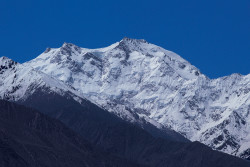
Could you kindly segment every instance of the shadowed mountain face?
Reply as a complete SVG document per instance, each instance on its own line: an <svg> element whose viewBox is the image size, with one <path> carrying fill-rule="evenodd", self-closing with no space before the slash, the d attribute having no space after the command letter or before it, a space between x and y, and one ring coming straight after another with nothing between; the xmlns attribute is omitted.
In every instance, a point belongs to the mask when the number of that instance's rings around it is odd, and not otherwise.
<svg viewBox="0 0 250 167"><path fill-rule="evenodd" d="M243 160L226 154L215 151L204 145L197 142L191 142L184 140L179 140L179 137L168 135L160 136L161 133L156 131L154 136L146 130L144 130L138 125L129 123L106 111L86 100L82 100L81 104L77 103L68 96L61 96L57 94L51 94L40 91L24 101L18 103L20 103L40 109L40 111L52 117L59 119L69 127L100 149L120 157L136 163L151 166L161 166L178 167L176 166L198 167L202 166L205 167L218 166L222 167L237 166L250 166L250 164Z"/></svg>
<svg viewBox="0 0 250 167"><path fill-rule="evenodd" d="M124 124L129 125L129 123L119 118L114 114L107 111L101 108L87 100L79 97L80 103L75 101L72 96L69 92L65 92L63 96L58 94L54 92L50 92L48 88L39 88L34 91L32 95L27 98L28 99L18 101L18 103L34 108L52 117L60 120L73 130L82 135L88 137L91 141L96 140L89 135L95 130L97 126L101 126L99 130L105 127L111 127L115 128L117 124ZM165 129L161 130L150 124L146 122L137 122L131 123L138 128L142 128L149 133L155 137L159 137L164 138L168 140L184 142L188 142L190 141L179 134L172 130Z"/></svg>
<svg viewBox="0 0 250 167"><path fill-rule="evenodd" d="M70 167L84 167L122 166L137 166L122 159L110 156L106 153L104 154L96 149L88 142L68 128L59 121L48 117L30 108L5 101L0 100L0 166L3 167Z"/></svg>

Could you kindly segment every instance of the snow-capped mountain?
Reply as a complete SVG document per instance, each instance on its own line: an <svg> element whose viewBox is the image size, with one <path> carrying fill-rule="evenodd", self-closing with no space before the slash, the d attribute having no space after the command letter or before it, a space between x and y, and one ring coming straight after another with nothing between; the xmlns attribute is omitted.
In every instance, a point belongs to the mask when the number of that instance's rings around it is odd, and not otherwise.
<svg viewBox="0 0 250 167"><path fill-rule="evenodd" d="M36 109L43 113L55 118L63 122L71 128L79 133L83 133L81 130L84 125L82 118L81 110L88 109L93 104L87 100L81 92L76 90L75 88L64 82L46 74L33 68L26 64L20 64L6 57L0 57L0 99L6 100L19 103ZM154 122L156 124L151 124L146 121L141 117L140 119L136 113L131 113L135 119L133 123L151 134L156 137L162 137L170 140L188 142L188 140L178 133L168 128L163 127L159 129L160 123ZM69 114L70 113L72 114L69 116L64 116Z"/></svg>
<svg viewBox="0 0 250 167"><path fill-rule="evenodd" d="M65 94L69 95L77 101L80 101L81 94L68 85L67 85L63 82L48 75L42 72L36 70L31 67L20 64L6 57L1 57L0 60L0 98L3 99L11 101L20 101L24 100L37 90L37 89L42 88L47 91L54 92L61 95L65 95Z"/></svg>
<svg viewBox="0 0 250 167"><path fill-rule="evenodd" d="M123 40L112 45L106 48L96 49L90 49L80 48L72 44L64 43L62 47L57 49L48 49L42 54L35 59L25 64L54 77L65 82L78 90L95 102L107 108L111 105L114 111L118 109L119 112L117 114L126 119L133 121L134 117L133 113L138 113L143 117L142 111L136 112L130 110L136 108L129 105L129 109L125 109L124 104L114 101L119 98L134 97L136 101L141 99L141 97L147 95L146 99L150 98L155 91L148 92L148 89L153 89L157 84L162 88L158 90L159 95L167 86L170 93L174 91L176 86L182 83L184 80L196 78L200 74L199 70L177 55L172 52L163 49L157 46L150 44L143 40L136 40L125 38ZM135 98L134 95L140 91L140 93ZM187 67L183 70L178 66ZM146 100L144 105L150 105ZM179 82L174 82L173 78L174 78Z"/></svg>
<svg viewBox="0 0 250 167"><path fill-rule="evenodd" d="M169 127L185 136L189 139L193 141L197 140L208 145L213 148L224 152L246 158L250 158L250 88L250 75L244 76L237 74L216 79L210 79L203 74L198 69L176 54L160 47L149 43L144 40L140 40L125 38L124 39L108 47L99 49L89 49L81 48L73 44L65 43L59 48L49 48L38 57L21 65L26 68L32 67L37 71L45 73L52 78L59 80L75 89L75 92L82 95L93 102L126 120L133 122L137 121L139 117L160 128ZM13 75L8 83L7 85L12 85ZM6 78L10 77L6 72ZM20 75L27 71L25 69ZM4 82L8 80L3 78Z"/></svg>

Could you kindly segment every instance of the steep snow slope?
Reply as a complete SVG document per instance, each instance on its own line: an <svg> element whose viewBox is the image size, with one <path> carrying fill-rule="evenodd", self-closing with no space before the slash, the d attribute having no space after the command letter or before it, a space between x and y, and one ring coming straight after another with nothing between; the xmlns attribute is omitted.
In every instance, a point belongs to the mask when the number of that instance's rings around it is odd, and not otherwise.
<svg viewBox="0 0 250 167"><path fill-rule="evenodd" d="M54 77L49 76L46 74L36 70L29 66L23 65L16 62L6 57L1 57L0 60L0 95L1 99L5 99L11 101L25 100L28 97L35 91L39 88L43 88L47 90L48 91L55 92L61 95L65 94L65 93L69 94L77 101L79 101L79 97L81 96L81 93L77 92L74 88L67 85L61 81L53 78Z"/></svg>
<svg viewBox="0 0 250 167"><path fill-rule="evenodd" d="M250 158L250 128L249 130L250 118L249 114L250 110L250 75L244 76L237 74L212 80L200 73L198 69L176 54L142 40L124 38L123 40L106 48L98 49L89 49L81 48L72 44L65 43L61 48L55 49L48 49L38 57L24 64L24 66L33 66L36 70L41 71L70 85L90 100L112 112L114 112L122 118L132 122L137 121L136 117L138 116L155 125L160 128L169 127L179 132L191 140L198 140L210 146L215 149L246 158Z"/></svg>
<svg viewBox="0 0 250 167"><path fill-rule="evenodd" d="M73 129L80 129L81 132L81 114L83 107L86 103L91 103L86 100L81 92L76 90L68 84L52 77L44 73L33 68L26 64L19 64L3 56L0 60L0 99L6 99L4 100L14 101L27 106L35 108L44 113L48 115L56 118L64 122L68 122L70 125L66 124ZM158 123L150 124L143 119L138 117L135 113L132 113L135 120L134 125L139 126L154 136L159 137L170 139L175 141L179 141L188 142L188 140L179 134L172 130L168 128L163 128L159 129L154 125L159 125ZM73 121L75 126L77 123L79 127L71 127ZM79 112L74 111L78 105ZM64 117L70 113L72 115ZM86 108L90 107L87 104ZM77 120L76 117L80 117Z"/></svg>

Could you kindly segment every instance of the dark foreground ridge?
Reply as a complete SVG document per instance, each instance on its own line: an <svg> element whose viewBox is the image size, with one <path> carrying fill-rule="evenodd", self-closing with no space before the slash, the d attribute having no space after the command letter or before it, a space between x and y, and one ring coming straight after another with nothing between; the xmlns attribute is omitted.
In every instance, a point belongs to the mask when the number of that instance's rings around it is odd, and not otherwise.
<svg viewBox="0 0 250 167"><path fill-rule="evenodd" d="M96 149L87 141L68 128L59 121L44 115L33 109L5 101L0 100L0 167L86 167L101 167L105 166L110 167L114 167L141 166L129 162L123 159L115 157Z"/></svg>
<svg viewBox="0 0 250 167"><path fill-rule="evenodd" d="M215 151L201 143L197 142L188 142L184 141L180 142L179 140L175 141L174 140L173 136L156 136L136 125L126 122L86 100L82 99L82 104L78 103L69 96L62 96L55 93L50 93L41 90L35 93L24 101L20 102L20 103L34 107L51 117L61 120L64 124L79 134L84 138L101 150L120 157L122 159L139 164L155 167L155 166L170 167L212 167L210 166L219 167L245 167L250 166L250 163L239 158L223 153Z"/></svg>

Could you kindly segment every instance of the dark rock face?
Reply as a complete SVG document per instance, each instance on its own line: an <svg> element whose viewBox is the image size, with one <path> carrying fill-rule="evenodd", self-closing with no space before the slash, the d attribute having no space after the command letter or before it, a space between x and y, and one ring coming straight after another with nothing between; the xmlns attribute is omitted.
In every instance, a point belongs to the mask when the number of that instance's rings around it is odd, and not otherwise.
<svg viewBox="0 0 250 167"><path fill-rule="evenodd" d="M82 136L98 148L111 154L135 163L153 167L157 166L182 167L184 166L189 167L212 167L210 166L227 167L243 167L250 166L248 162L238 158L222 153L215 151L204 145L197 142L180 142L174 141L175 137L171 136L161 136L156 133L153 137L153 133L148 130L144 130L136 125L131 124L124 121L112 114L85 100L82 101L81 105L66 95L64 97L56 94L47 94L41 91L33 94L33 96L20 103L34 107L50 116L60 120L73 130ZM156 132L154 128L152 131Z"/></svg>
<svg viewBox="0 0 250 167"><path fill-rule="evenodd" d="M56 93L51 92L46 88L41 89L37 89L33 94L23 101L24 100L18 101L18 103L34 108L44 113L49 116L60 120L66 125L78 133L84 135L82 136L91 137L89 134L94 132L91 130L97 126L102 126L98 130L102 131L102 128L105 128L105 126L111 127L116 127L116 125L121 123L127 126L130 124L120 118L118 118L115 114L111 113L84 99L81 99L81 104L75 101L72 96L69 92L65 92L64 96L59 95ZM145 121L143 124L143 122L137 123L137 122L133 125L140 129L142 127L146 131L155 137L159 137L164 138L168 140L175 141L188 142L190 141L179 134L172 130L166 130L168 129L161 130L150 124ZM94 139L90 138L91 142Z"/></svg>
<svg viewBox="0 0 250 167"><path fill-rule="evenodd" d="M88 142L68 128L59 121L50 118L30 108L27 108L23 106L1 100L0 103L0 166L3 167L56 167L68 167L72 166L77 167L85 167L119 166L138 166L121 159L101 152L96 149Z"/></svg>
<svg viewBox="0 0 250 167"><path fill-rule="evenodd" d="M247 150L243 152L240 156L241 158L246 159L249 161L250 161L250 149L247 149Z"/></svg>
<svg viewBox="0 0 250 167"><path fill-rule="evenodd" d="M1 57L0 60L0 74L4 73L5 70L10 69L14 69L15 67L18 63L6 57Z"/></svg>

